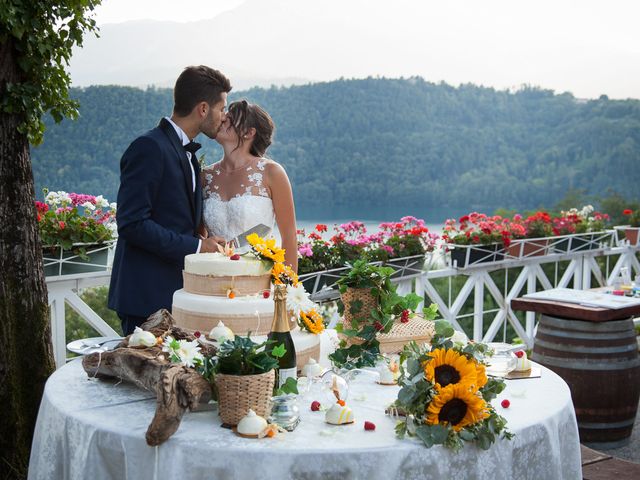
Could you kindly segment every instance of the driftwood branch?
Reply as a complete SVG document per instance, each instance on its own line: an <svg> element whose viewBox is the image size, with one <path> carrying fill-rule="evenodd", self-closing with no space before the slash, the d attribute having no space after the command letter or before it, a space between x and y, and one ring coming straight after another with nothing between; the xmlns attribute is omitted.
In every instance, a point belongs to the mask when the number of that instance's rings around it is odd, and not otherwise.
<svg viewBox="0 0 640 480"><path fill-rule="evenodd" d="M159 445L169 438L179 427L182 416L187 409L193 409L200 403L207 403L211 397L211 388L209 383L193 369L170 363L167 354L158 346L146 348L128 347L128 336L115 350L105 352L88 354L83 359L83 367L89 376L101 378L118 378L132 383L157 395L156 413L146 433L147 443L152 446ZM164 338L169 335L177 339L195 340L193 335L186 331L175 326L173 319L167 310L160 310L151 316L142 328ZM215 353L215 348L203 346L203 354L208 356Z"/></svg>

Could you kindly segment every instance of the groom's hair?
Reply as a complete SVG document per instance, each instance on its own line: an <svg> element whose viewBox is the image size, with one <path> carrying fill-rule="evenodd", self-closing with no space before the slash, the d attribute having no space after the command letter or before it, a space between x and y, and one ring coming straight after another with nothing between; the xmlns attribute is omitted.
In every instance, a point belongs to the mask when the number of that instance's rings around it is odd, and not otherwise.
<svg viewBox="0 0 640 480"><path fill-rule="evenodd" d="M203 65L186 67L177 80L174 89L174 106L173 110L176 115L184 117L189 115L197 104L204 101L211 105L217 103L221 98L222 92L229 92L232 88L229 79L219 71Z"/></svg>

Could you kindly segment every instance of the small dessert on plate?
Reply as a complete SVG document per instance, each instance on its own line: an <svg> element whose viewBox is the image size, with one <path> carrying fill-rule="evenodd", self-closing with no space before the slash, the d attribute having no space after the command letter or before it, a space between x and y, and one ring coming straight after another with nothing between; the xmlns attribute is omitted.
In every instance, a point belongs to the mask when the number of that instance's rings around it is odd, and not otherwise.
<svg viewBox="0 0 640 480"><path fill-rule="evenodd" d="M324 368L319 364L318 364L314 358L310 358L308 362L302 369L302 375L309 378L313 378L321 376L324 372Z"/></svg>
<svg viewBox="0 0 640 480"><path fill-rule="evenodd" d="M350 424L354 422L354 417L353 412L350 408L345 405L342 405L337 401L331 408L326 411L325 416L325 421L330 424L337 425L341 425Z"/></svg>
<svg viewBox="0 0 640 480"><path fill-rule="evenodd" d="M514 371L519 372L527 372L531 371L532 366L531 362L527 357L527 353L523 350L519 350L515 352L517 358L517 362Z"/></svg>
<svg viewBox="0 0 640 480"><path fill-rule="evenodd" d="M337 425L344 425L354 423L354 417L353 412L350 408L346 406L345 401L341 399L340 390L338 384L338 376L333 376L332 386L331 390L336 399L336 403L333 404L332 407L327 410L325 414L325 421L330 424Z"/></svg>

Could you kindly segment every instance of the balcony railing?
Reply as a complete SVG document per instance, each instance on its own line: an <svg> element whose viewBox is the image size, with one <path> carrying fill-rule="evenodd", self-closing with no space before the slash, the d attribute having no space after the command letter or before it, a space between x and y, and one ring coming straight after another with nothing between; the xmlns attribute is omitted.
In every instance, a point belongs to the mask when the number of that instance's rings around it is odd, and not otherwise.
<svg viewBox="0 0 640 480"><path fill-rule="evenodd" d="M497 261L472 264L461 269L451 264L448 254L439 259L431 255L425 263L429 269L421 273L414 272L412 267L408 275L394 278L399 293L405 294L411 291L438 305L441 316L476 341L506 340L508 326L531 348L533 344L535 325L535 314L531 312L524 313L522 321L510 307L510 302L513 298L541 290L565 287L581 289L610 285L620 274L622 268L626 267L632 276L640 274L639 247L618 239L613 230L604 235L600 235L592 249L550 253L540 256L508 255ZM67 304L103 336L118 336L116 332L81 299L78 293L84 288L109 285L110 271L47 277L54 353L57 366L62 366L66 362L65 311ZM335 293L320 289L319 281L313 282L317 300L335 298ZM465 309L472 299L472 308L465 313ZM488 303L496 304L494 308L485 308Z"/></svg>

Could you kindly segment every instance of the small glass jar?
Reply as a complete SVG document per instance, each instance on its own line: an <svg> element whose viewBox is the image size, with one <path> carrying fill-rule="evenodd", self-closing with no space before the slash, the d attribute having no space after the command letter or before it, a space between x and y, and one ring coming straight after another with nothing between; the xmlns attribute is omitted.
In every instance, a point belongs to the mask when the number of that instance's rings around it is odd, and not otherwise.
<svg viewBox="0 0 640 480"><path fill-rule="evenodd" d="M503 377L516 368L517 364L517 358L513 352L513 348L511 345L502 343L489 343L488 346L493 349L493 355L485 358L488 364L486 368L486 374L497 377Z"/></svg>
<svg viewBox="0 0 640 480"><path fill-rule="evenodd" d="M274 423L288 431L293 431L300 422L300 415L299 408L297 404L298 396L293 394L286 394L272 397L271 402L271 412L267 422Z"/></svg>

